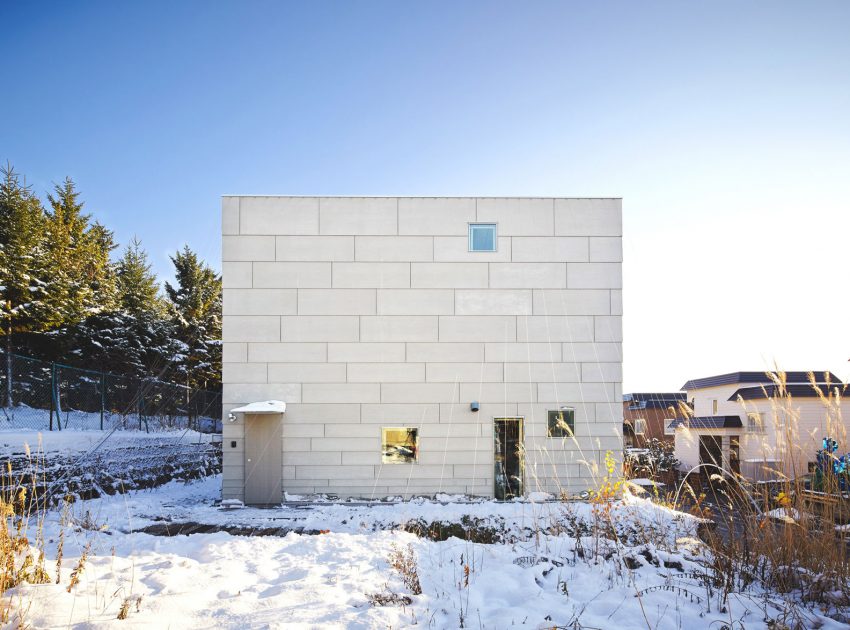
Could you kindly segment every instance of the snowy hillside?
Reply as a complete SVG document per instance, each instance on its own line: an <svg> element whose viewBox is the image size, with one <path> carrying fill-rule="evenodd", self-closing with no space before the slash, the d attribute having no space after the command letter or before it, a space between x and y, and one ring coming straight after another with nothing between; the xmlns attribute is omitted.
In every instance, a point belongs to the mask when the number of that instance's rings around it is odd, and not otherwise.
<svg viewBox="0 0 850 630"><path fill-rule="evenodd" d="M35 494L56 504L64 497L89 498L158 486L173 480L194 479L221 472L221 443L219 435L198 433L190 430L161 430L157 432L81 430L45 431L6 428L0 431L0 458L10 469L14 479L34 480ZM5 478L0 484L0 490L8 484Z"/></svg>

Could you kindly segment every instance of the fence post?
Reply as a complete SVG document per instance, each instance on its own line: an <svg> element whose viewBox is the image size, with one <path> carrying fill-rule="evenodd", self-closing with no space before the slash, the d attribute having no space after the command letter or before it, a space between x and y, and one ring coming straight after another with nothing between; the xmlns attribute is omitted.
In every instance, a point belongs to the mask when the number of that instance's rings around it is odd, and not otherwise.
<svg viewBox="0 0 850 630"><path fill-rule="evenodd" d="M62 431L61 412L62 411L61 402L60 382L57 376L57 364L53 362L52 366L54 375L53 380L54 385L52 395L54 399L54 407L56 411L57 426L57 430ZM67 418L66 420L66 427L67 425Z"/></svg>
<svg viewBox="0 0 850 630"><path fill-rule="evenodd" d="M51 375L50 398L50 419L49 430L52 431L53 429L53 415L54 411L55 379L55 363L51 363Z"/></svg>
<svg viewBox="0 0 850 630"><path fill-rule="evenodd" d="M14 420L13 388L13 360L12 353L8 349L6 353L7 361L6 369L7 371L7 397L6 406L9 408ZM9 341L9 345L11 345L11 332L10 330Z"/></svg>
<svg viewBox="0 0 850 630"><path fill-rule="evenodd" d="M101 374L101 388L100 422L100 430L103 430L104 417L105 397L105 385L106 381L104 371Z"/></svg>

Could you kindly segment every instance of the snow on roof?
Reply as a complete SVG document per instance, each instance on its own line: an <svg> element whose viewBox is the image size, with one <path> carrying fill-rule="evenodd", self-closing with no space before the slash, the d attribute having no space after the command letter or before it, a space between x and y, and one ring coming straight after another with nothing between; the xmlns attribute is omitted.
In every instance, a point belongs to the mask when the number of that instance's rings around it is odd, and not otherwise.
<svg viewBox="0 0 850 630"><path fill-rule="evenodd" d="M628 482L642 487L658 487L660 488L665 486L665 484L660 482L655 481L647 478L635 478L627 480Z"/></svg>
<svg viewBox="0 0 850 630"><path fill-rule="evenodd" d="M268 400L270 401L253 402L247 405L240 407L231 410L231 413L257 414L262 413L285 413L286 407L286 402L275 400Z"/></svg>

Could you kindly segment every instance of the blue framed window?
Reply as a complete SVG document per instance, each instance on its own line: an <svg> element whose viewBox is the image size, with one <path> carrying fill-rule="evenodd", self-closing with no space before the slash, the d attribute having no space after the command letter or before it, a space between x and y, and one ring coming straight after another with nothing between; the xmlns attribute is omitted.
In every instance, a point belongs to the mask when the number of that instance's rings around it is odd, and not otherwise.
<svg viewBox="0 0 850 630"><path fill-rule="evenodd" d="M496 223L471 223L469 226L469 251L474 252L495 252L497 243Z"/></svg>

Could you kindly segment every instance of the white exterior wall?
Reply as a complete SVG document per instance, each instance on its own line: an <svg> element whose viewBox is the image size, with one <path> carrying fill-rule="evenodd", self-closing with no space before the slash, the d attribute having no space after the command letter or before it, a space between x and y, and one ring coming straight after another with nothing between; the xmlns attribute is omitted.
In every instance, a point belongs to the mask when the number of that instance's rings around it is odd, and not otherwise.
<svg viewBox="0 0 850 630"><path fill-rule="evenodd" d="M781 468L786 475L806 474L809 463L816 462L816 453L822 446L823 437L833 437L847 450L847 420L850 416L850 407L849 403L832 401L829 405L816 398L799 398L789 401L754 400L743 402L742 417L746 418L746 412L759 412L765 425L763 433L748 434L742 445L742 459L768 459L781 461Z"/></svg>
<svg viewBox="0 0 850 630"><path fill-rule="evenodd" d="M333 493L343 497L425 494L448 492L493 496L493 417L525 417L526 491L576 492L594 485L588 468L600 466L608 449L619 455L622 449L621 362L621 200L613 199L340 198L223 197L224 367L224 412L248 402L276 398L288 403L283 420L283 487L289 493ZM243 419L224 423L224 498L243 498ZM419 456L416 464L381 464L381 427L419 426ZM576 441L546 438L547 410L564 405L576 407ZM497 222L498 252L467 252L468 222ZM474 399L482 404L478 414L468 408Z"/></svg>

